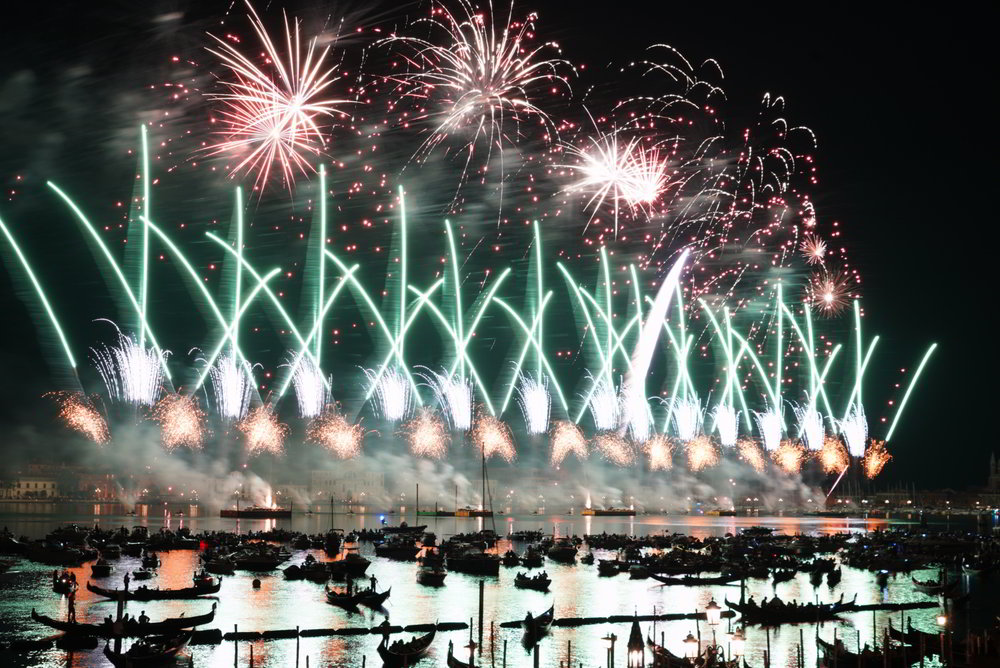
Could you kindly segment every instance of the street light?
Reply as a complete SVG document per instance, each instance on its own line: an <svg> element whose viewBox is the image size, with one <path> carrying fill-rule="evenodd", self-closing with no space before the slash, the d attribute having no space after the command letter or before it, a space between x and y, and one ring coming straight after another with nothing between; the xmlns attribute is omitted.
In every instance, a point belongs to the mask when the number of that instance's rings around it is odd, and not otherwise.
<svg viewBox="0 0 1000 668"><path fill-rule="evenodd" d="M741 627L736 630L730 637L731 655L734 658L738 658L743 655L746 639L745 635Z"/></svg>
<svg viewBox="0 0 1000 668"><path fill-rule="evenodd" d="M699 641L689 631L689 633L683 642L685 647L685 657L693 660L698 658L699 652Z"/></svg>
<svg viewBox="0 0 1000 668"><path fill-rule="evenodd" d="M605 641L607 648L607 664L608 668L613 668L614 664L614 647L617 637L614 633L610 633L601 639Z"/></svg>
<svg viewBox="0 0 1000 668"><path fill-rule="evenodd" d="M705 609L706 613L707 621L710 626L715 626L719 624L721 617L722 608L719 606L713 598L707 605Z"/></svg>
<svg viewBox="0 0 1000 668"><path fill-rule="evenodd" d="M937 624L941 627L947 626L948 619L946 614L942 613L938 614L936 618Z"/></svg>

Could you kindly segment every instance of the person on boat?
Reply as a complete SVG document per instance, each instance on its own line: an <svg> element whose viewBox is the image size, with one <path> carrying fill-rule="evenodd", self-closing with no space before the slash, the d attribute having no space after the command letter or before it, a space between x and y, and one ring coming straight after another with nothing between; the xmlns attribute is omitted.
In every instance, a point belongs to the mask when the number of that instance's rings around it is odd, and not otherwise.
<svg viewBox="0 0 1000 668"><path fill-rule="evenodd" d="M67 621L76 623L75 598L75 592L71 591L68 595L68 614Z"/></svg>
<svg viewBox="0 0 1000 668"><path fill-rule="evenodd" d="M376 591L377 578L373 573L370 578L371 586L371 591L374 592Z"/></svg>
<svg viewBox="0 0 1000 668"><path fill-rule="evenodd" d="M130 578L129 573L127 572L126 572L123 579L124 587L124 588L127 592L129 588Z"/></svg>
<svg viewBox="0 0 1000 668"><path fill-rule="evenodd" d="M526 613L524 623L527 628L532 628L534 619L530 611Z"/></svg>
<svg viewBox="0 0 1000 668"><path fill-rule="evenodd" d="M147 624L150 620L150 619L146 614L144 610L142 610L140 615L138 619L140 624L140 625Z"/></svg>
<svg viewBox="0 0 1000 668"><path fill-rule="evenodd" d="M390 631L390 624L388 619L384 619L382 623L378 627L380 630L381 634L387 641Z"/></svg>

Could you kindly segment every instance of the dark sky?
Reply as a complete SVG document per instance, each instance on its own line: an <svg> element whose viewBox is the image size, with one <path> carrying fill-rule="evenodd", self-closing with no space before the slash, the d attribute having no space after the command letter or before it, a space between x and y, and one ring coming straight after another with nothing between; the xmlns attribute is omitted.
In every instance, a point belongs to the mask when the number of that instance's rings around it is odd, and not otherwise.
<svg viewBox="0 0 1000 668"><path fill-rule="evenodd" d="M726 73L726 90L733 107L753 110L763 91L784 95L792 123L808 125L819 137L820 186L813 191L822 216L841 222L853 262L862 269L867 332L882 335L877 361L887 376L894 367L911 367L931 341L940 346L892 444L897 457L881 481L936 487L982 484L991 447L994 362L987 332L992 266L992 161L995 145L987 93L995 79L995 60L985 53L985 28L991 19L961 4L939 5L933 13L902 5L896 12L840 5L743 3L646 3L621 0L590 11L588 3L538 3L541 33L557 40L577 59L582 52L594 63L640 54L643 45L665 41L693 60L717 58ZM0 51L0 180L6 188L44 189L43 171L54 168L47 155L74 156L58 164L62 174L86 172L122 182L134 165L110 166L97 145L117 140L103 128L135 126L121 119L132 96L142 96L143 69L162 67L162 53L195 51L214 15L228 10L230 3L207 0L188 7L186 3L48 3L19 22L3 21ZM15 298L8 271L0 271L0 370L0 425L20 425L42 413L36 398L52 386L24 306ZM46 242L59 253L74 253L78 239L45 227L30 244L36 253ZM117 95L104 101L79 86L72 73L82 66ZM392 2L379 9L352 2L345 11L354 15L393 15ZM27 75L42 97L11 95ZM0 197L0 217L12 224L18 205ZM321 16L328 6L309 2L300 8L304 16ZM152 26L152 18L172 12L182 17ZM14 182L15 174L28 174L28 184Z"/></svg>

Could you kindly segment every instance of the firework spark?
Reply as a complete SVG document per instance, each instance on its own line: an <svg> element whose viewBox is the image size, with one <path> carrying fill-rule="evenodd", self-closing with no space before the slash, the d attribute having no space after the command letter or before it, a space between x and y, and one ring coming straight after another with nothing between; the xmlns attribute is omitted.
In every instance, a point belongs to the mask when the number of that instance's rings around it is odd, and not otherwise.
<svg viewBox="0 0 1000 668"><path fill-rule="evenodd" d="M289 430L288 426L279 421L272 406L265 404L252 410L247 417L238 423L237 427L246 437L248 455L252 456L257 454L268 453L275 455L281 454L285 438Z"/></svg>
<svg viewBox="0 0 1000 668"><path fill-rule="evenodd" d="M246 415L249 408L254 382L243 365L239 364L232 354L227 353L219 356L209 371L217 413L225 419L231 421L238 421Z"/></svg>
<svg viewBox="0 0 1000 668"><path fill-rule="evenodd" d="M721 444L726 447L732 447L736 445L739 431L739 413L730 404L720 404L716 406L713 415L717 433L718 432Z"/></svg>
<svg viewBox="0 0 1000 668"><path fill-rule="evenodd" d="M451 429L455 431L466 431L472 426L473 412L473 387L470 381L458 374L435 373L427 368L427 373L421 375L433 391L437 402L449 423Z"/></svg>
<svg viewBox="0 0 1000 668"><path fill-rule="evenodd" d="M810 405L793 405L793 410L798 423L799 432L807 447L811 450L816 451L820 450L823 446L825 435L825 424L822 414L818 411L811 408Z"/></svg>
<svg viewBox="0 0 1000 668"><path fill-rule="evenodd" d="M118 337L117 345L91 349L96 369L104 382L111 399L134 406L152 407L156 402L162 390L163 380L163 371L160 358L155 349L142 347L134 336L127 336L116 328Z"/></svg>
<svg viewBox="0 0 1000 668"><path fill-rule="evenodd" d="M812 273L807 288L808 300L814 309L824 316L832 317L843 311L848 306L850 295L850 276L841 270L823 270Z"/></svg>
<svg viewBox="0 0 1000 668"><path fill-rule="evenodd" d="M665 434L655 434L644 444L644 448L648 456L648 463L650 471L654 471L671 470L673 463L673 454L674 444Z"/></svg>
<svg viewBox="0 0 1000 668"><path fill-rule="evenodd" d="M700 435L686 442L685 446L688 460L688 467L691 472L698 472L713 467L719 463L720 458L718 449L711 439L704 435Z"/></svg>
<svg viewBox="0 0 1000 668"><path fill-rule="evenodd" d="M233 79L223 82L226 92L210 95L223 105L220 115L224 128L222 140L206 149L209 153L235 155L238 161L231 171L231 175L256 172L255 187L266 185L272 169L280 169L287 188L292 188L296 171L307 173L314 170L307 156L317 156L326 142L319 124L322 118L343 114L342 107L350 101L330 98L328 89L339 80L335 67L327 68L324 63L330 47L317 51L317 38L310 39L303 53L297 19L291 27L286 15L284 40L287 53L283 55L249 2L250 21L261 43L268 72L258 66L251 57L242 53L222 38L213 36L218 43L218 49L209 49L231 73Z"/></svg>
<svg viewBox="0 0 1000 668"><path fill-rule="evenodd" d="M740 458L758 473L763 473L767 466L767 461L764 453L756 442L747 438L738 440L737 446Z"/></svg>
<svg viewBox="0 0 1000 668"><path fill-rule="evenodd" d="M361 424L352 424L334 405L330 405L309 423L306 433L307 441L323 446L331 453L341 459L350 459L361 455L362 443L366 433Z"/></svg>
<svg viewBox="0 0 1000 668"><path fill-rule="evenodd" d="M502 421L484 411L480 410L477 414L472 433L472 441L481 451L487 460L495 455L509 462L515 460L516 454L512 433L508 425Z"/></svg>
<svg viewBox="0 0 1000 668"><path fill-rule="evenodd" d="M328 389L328 384L332 383L332 377L325 379L320 369L311 356L306 355L301 357L294 369L292 379L300 416L304 418L314 418L320 415L332 398Z"/></svg>
<svg viewBox="0 0 1000 668"><path fill-rule="evenodd" d="M855 401L845 419L839 422L840 431L844 438L850 455L854 457L863 457L868 439L868 425L863 405Z"/></svg>
<svg viewBox="0 0 1000 668"><path fill-rule="evenodd" d="M827 474L838 474L848 467L850 462L849 454L846 448L838 438L830 436L825 438L822 449L818 454L819 460L823 471Z"/></svg>
<svg viewBox="0 0 1000 668"><path fill-rule="evenodd" d="M402 372L395 368L388 368L379 376L374 369L362 369L368 381L368 391L372 398L374 408L376 415L389 422L398 422L408 415L412 407L413 399L410 382Z"/></svg>
<svg viewBox="0 0 1000 668"><path fill-rule="evenodd" d="M416 154L426 156L449 137L463 137L467 166L479 144L485 145L488 151L518 143L523 125L530 120L545 127L548 135L556 131L548 114L535 103L538 95L557 86L570 88L564 72L570 67L565 60L546 57L547 52L559 49L555 43L531 44L536 16L533 12L520 22L513 22L513 1L505 22L500 26L491 6L485 11L479 11L467 0L460 0L462 14L455 14L442 4L434 5L430 18L419 19L415 24L425 23L444 37L441 44L422 37L392 35L385 43L400 43L412 48L413 54L406 58L410 71L389 75L399 84L397 91L400 100L411 98L438 111L425 112L436 124Z"/></svg>
<svg viewBox="0 0 1000 668"><path fill-rule="evenodd" d="M619 413L622 426L626 426L633 442L639 444L643 443L650 437L651 427L651 415L646 398L640 391L641 387L630 386L622 388L620 392L620 402Z"/></svg>
<svg viewBox="0 0 1000 668"><path fill-rule="evenodd" d="M827 243L815 234L807 234L804 239L801 245L801 250L808 264L812 264L823 265L827 249Z"/></svg>
<svg viewBox="0 0 1000 668"><path fill-rule="evenodd" d="M792 475L799 473L805 458L806 449L800 444L792 441L786 440L781 442L777 449L771 452L772 459L779 468L787 474Z"/></svg>
<svg viewBox="0 0 1000 668"><path fill-rule="evenodd" d="M783 430L783 419L781 413L773 407L769 407L764 411L760 412L756 411L752 411L764 447L768 452L772 452L777 449L780 444Z"/></svg>
<svg viewBox="0 0 1000 668"><path fill-rule="evenodd" d="M162 398L153 409L152 418L160 424L163 446L169 450L181 447L187 447L193 449L198 449L202 447L205 435L205 413L201 410L195 397L181 394L169 394Z"/></svg>
<svg viewBox="0 0 1000 668"><path fill-rule="evenodd" d="M542 375L537 379L529 374L522 374L517 388L519 405L523 415L528 433L535 435L545 433L548 429L551 410L551 396L548 389L547 377Z"/></svg>
<svg viewBox="0 0 1000 668"><path fill-rule="evenodd" d="M602 374L599 380L594 378L588 370L586 376L594 386L588 405L596 428L601 431L614 430L618 424L620 406L615 388L612 382L606 375Z"/></svg>
<svg viewBox="0 0 1000 668"><path fill-rule="evenodd" d="M110 433L107 422L97 409L93 400L82 393L58 392L52 392L45 395L53 398L60 406L59 416L69 429L79 432L95 443L102 445L110 443Z"/></svg>
<svg viewBox="0 0 1000 668"><path fill-rule="evenodd" d="M578 426L570 421L556 421L552 426L550 433L550 445L551 449L550 460L552 466L559 467L567 455L573 453L581 462L587 458L588 450L586 438Z"/></svg>
<svg viewBox="0 0 1000 668"><path fill-rule="evenodd" d="M684 441L688 441L696 437L701 427L704 413L701 408L700 398L682 398L671 403L670 410L670 416L675 428L678 438Z"/></svg>
<svg viewBox="0 0 1000 668"><path fill-rule="evenodd" d="M631 466L635 460L635 456L634 449L628 441L614 432L600 433L594 437L593 442L594 448L608 461L617 466L622 467Z"/></svg>
<svg viewBox="0 0 1000 668"><path fill-rule="evenodd" d="M451 435L442 419L429 408L425 407L418 411L415 417L404 424L401 431L408 443L411 452L414 456L432 459L441 459L446 456L451 439Z"/></svg>
<svg viewBox="0 0 1000 668"><path fill-rule="evenodd" d="M889 453L885 447L885 442L874 439L872 439L864 455L862 463L866 477L871 480L878 476L885 466L893 457Z"/></svg>

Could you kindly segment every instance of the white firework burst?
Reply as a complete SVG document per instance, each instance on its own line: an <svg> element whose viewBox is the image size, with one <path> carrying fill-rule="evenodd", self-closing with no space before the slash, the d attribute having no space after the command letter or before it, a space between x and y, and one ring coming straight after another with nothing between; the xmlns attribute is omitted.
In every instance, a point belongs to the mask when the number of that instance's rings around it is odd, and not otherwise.
<svg viewBox="0 0 1000 668"><path fill-rule="evenodd" d="M522 374L517 388L519 405L523 415L528 433L535 435L544 433L548 430L551 408L551 396L549 392L547 378L543 375L537 379L530 374L524 375Z"/></svg>
<svg viewBox="0 0 1000 668"><path fill-rule="evenodd" d="M868 426L864 407L858 402L854 402L844 420L839 421L839 427L848 448L850 455L854 457L864 457L868 436Z"/></svg>
<svg viewBox="0 0 1000 668"><path fill-rule="evenodd" d="M799 433L809 450L818 451L822 449L825 438L825 426L824 419L821 413L811 407L811 403L804 405L793 405L793 410L797 419Z"/></svg>
<svg viewBox="0 0 1000 668"><path fill-rule="evenodd" d="M733 406L724 403L716 406L713 413L713 417L716 430L719 434L720 442L723 446L729 447L733 447L737 444L739 428L739 412L735 410Z"/></svg>
<svg viewBox="0 0 1000 668"><path fill-rule="evenodd" d="M620 406L615 388L612 382L604 373L599 379L595 379L588 370L586 374L591 383L595 386L589 400L588 406L597 429L601 431L607 431L617 428Z"/></svg>
<svg viewBox="0 0 1000 668"><path fill-rule="evenodd" d="M112 400L135 406L152 407L157 401L163 389L163 371L160 357L154 347L145 348L132 336L126 335L116 328L118 343L114 345L91 349L95 366L105 385Z"/></svg>
<svg viewBox="0 0 1000 668"><path fill-rule="evenodd" d="M299 361L298 365L294 367L292 379L300 416L304 418L317 418L333 400L328 386L332 383L332 376L325 378L312 357L304 354Z"/></svg>
<svg viewBox="0 0 1000 668"><path fill-rule="evenodd" d="M218 357L209 371L216 409L220 416L229 421L241 420L247 415L254 386L254 381L245 365L239 363L231 353L226 353Z"/></svg>
<svg viewBox="0 0 1000 668"><path fill-rule="evenodd" d="M375 413L384 420L391 422L397 422L405 418L409 413L412 407L413 398L409 379L399 370L395 368L388 368L380 375L374 369L362 369L368 381L368 391L373 403Z"/></svg>
<svg viewBox="0 0 1000 668"><path fill-rule="evenodd" d="M674 425L678 438L684 441L688 441L696 437L699 433L703 422L704 412L701 407L700 399L696 398L684 398L673 401L670 405L670 417Z"/></svg>
<svg viewBox="0 0 1000 668"><path fill-rule="evenodd" d="M762 443L766 451L771 452L777 449L780 444L783 431L783 417L780 411L773 407L770 407L761 412L753 411L753 415L756 422Z"/></svg>
<svg viewBox="0 0 1000 668"><path fill-rule="evenodd" d="M471 381L458 374L437 373L425 367L426 373L420 374L434 393L436 400L447 420L452 431L466 431L471 428L473 420L473 387Z"/></svg>

